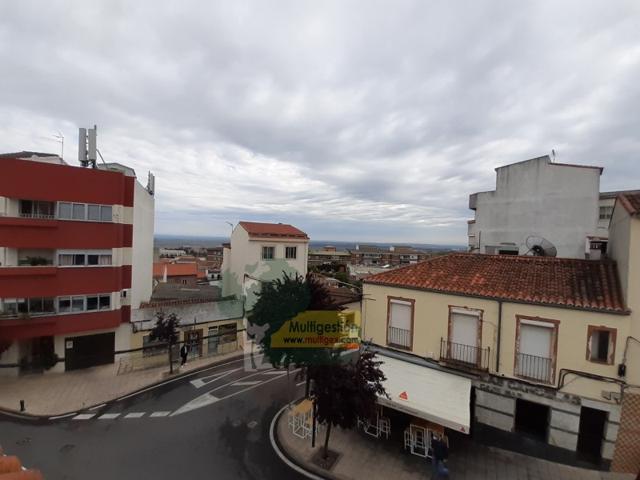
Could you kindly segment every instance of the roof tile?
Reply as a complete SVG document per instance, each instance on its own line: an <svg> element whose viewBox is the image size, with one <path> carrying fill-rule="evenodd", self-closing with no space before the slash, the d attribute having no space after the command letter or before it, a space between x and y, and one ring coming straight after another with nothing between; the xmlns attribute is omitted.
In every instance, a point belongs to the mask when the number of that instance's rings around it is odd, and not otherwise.
<svg viewBox="0 0 640 480"><path fill-rule="evenodd" d="M583 260L579 259L457 253L435 257L426 261L370 276L365 279L365 283L403 287L455 294L490 298L554 306L560 306L617 313L629 313L625 307L615 262L608 260Z"/></svg>
<svg viewBox="0 0 640 480"><path fill-rule="evenodd" d="M309 239L306 233L291 225L279 223L276 224L272 223L263 223L242 221L238 223L248 232L249 236L262 237L298 238L305 239Z"/></svg>

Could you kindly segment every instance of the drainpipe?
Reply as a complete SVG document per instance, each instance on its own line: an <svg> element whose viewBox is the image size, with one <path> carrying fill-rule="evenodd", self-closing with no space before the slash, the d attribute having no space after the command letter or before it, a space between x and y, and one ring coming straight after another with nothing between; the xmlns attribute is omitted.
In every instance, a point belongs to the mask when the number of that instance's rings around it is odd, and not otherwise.
<svg viewBox="0 0 640 480"><path fill-rule="evenodd" d="M497 340L496 357L496 373L499 373L500 369L500 362L501 340L501 336L502 314L502 301L498 300L499 311L498 312Z"/></svg>

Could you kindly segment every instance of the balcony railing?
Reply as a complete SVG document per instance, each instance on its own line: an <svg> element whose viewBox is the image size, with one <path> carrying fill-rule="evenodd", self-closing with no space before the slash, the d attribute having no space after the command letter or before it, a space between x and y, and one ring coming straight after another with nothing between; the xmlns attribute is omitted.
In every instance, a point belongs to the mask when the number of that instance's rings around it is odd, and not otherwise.
<svg viewBox="0 0 640 480"><path fill-rule="evenodd" d="M468 345L451 342L441 338L440 353L440 360L449 364L470 368L484 370L488 370L490 358L490 347L484 348Z"/></svg>
<svg viewBox="0 0 640 480"><path fill-rule="evenodd" d="M412 334L411 330L410 330L388 326L387 343L388 345L405 349L412 349Z"/></svg>
<svg viewBox="0 0 640 480"><path fill-rule="evenodd" d="M51 214L35 213L19 212L19 217L23 218L40 219L44 219L51 220L56 218L55 215Z"/></svg>
<svg viewBox="0 0 640 480"><path fill-rule="evenodd" d="M516 368L515 374L518 376L533 380L539 382L548 383L552 383L553 379L553 362L551 358L542 357L526 354L518 353L516 357Z"/></svg>

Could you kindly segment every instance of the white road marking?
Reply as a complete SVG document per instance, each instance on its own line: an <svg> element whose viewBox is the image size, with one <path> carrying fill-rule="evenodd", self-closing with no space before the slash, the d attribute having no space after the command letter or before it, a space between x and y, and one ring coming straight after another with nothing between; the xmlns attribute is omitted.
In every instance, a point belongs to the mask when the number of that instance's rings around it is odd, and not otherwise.
<svg viewBox="0 0 640 480"><path fill-rule="evenodd" d="M270 369L269 371L261 372L268 375L280 375L288 373L285 371L287 370L276 370Z"/></svg>
<svg viewBox="0 0 640 480"><path fill-rule="evenodd" d="M247 425L248 428L251 429L255 428L258 424L258 422L254 420L250 422Z"/></svg>
<svg viewBox="0 0 640 480"><path fill-rule="evenodd" d="M73 417L73 420L88 420L94 417L97 414L80 414Z"/></svg>
<svg viewBox="0 0 640 480"><path fill-rule="evenodd" d="M305 384L306 382L307 381L303 381L295 384L297 385L295 386L300 386Z"/></svg>
<svg viewBox="0 0 640 480"><path fill-rule="evenodd" d="M218 380L238 371L244 367L238 367L240 368L233 369L226 372L223 372L212 375L207 376L192 380L190 383L196 388L200 388L208 384Z"/></svg>
<svg viewBox="0 0 640 480"><path fill-rule="evenodd" d="M150 414L150 417L165 417L170 415L172 413L169 411L157 411L159 412L154 412Z"/></svg>
<svg viewBox="0 0 640 480"><path fill-rule="evenodd" d="M105 406L106 404L107 403L103 403L98 405L97 405L90 408L88 409L92 411L93 411Z"/></svg>
<svg viewBox="0 0 640 480"><path fill-rule="evenodd" d="M146 412L133 412L128 414L123 418L140 418L144 416Z"/></svg>
<svg viewBox="0 0 640 480"><path fill-rule="evenodd" d="M246 386L255 385L262 382L259 380L257 381L241 381L233 383L231 386Z"/></svg>
<svg viewBox="0 0 640 480"><path fill-rule="evenodd" d="M220 386L192 400L172 413L171 416L175 416L210 405L219 401L227 399L243 393L260 386L282 378L286 372L279 372L280 375L269 378L254 385L249 386L226 396L218 398L212 395L212 392L233 384L235 382L231 382L225 385ZM266 372L259 372L254 374L242 378L249 378Z"/></svg>
<svg viewBox="0 0 640 480"><path fill-rule="evenodd" d="M213 404L220 400L219 398L214 396L209 393L200 396L184 405L172 413L171 416L175 416L197 409Z"/></svg>
<svg viewBox="0 0 640 480"><path fill-rule="evenodd" d="M97 418L105 420L114 419L118 418L120 415L120 413L106 413Z"/></svg>

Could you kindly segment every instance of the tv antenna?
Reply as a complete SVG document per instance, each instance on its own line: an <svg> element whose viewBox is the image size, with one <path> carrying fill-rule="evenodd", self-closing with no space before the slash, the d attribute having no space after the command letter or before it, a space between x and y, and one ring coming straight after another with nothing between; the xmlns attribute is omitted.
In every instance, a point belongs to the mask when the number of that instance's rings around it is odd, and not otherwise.
<svg viewBox="0 0 640 480"><path fill-rule="evenodd" d="M555 149L552 149L551 154L552 152L552 161L555 162L556 158L556 153Z"/></svg>
<svg viewBox="0 0 640 480"><path fill-rule="evenodd" d="M526 238L525 244L528 250L525 255L541 256L550 257L557 257L557 249L551 242L544 238L539 236L532 235Z"/></svg>

